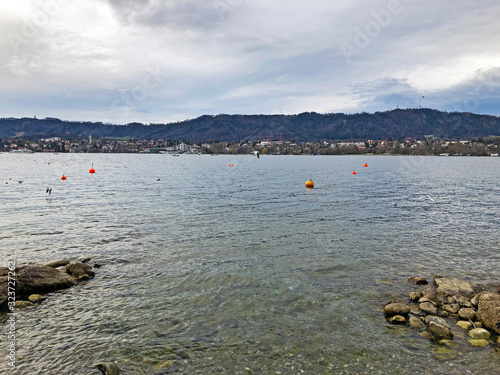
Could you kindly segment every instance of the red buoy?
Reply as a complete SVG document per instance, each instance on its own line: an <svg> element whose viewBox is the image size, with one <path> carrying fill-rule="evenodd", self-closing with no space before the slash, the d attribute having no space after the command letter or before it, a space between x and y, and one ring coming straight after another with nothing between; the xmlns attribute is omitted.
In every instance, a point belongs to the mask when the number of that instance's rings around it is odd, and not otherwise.
<svg viewBox="0 0 500 375"><path fill-rule="evenodd" d="M356 175L357 174L355 170L354 172L353 170L352 175Z"/></svg>
<svg viewBox="0 0 500 375"><path fill-rule="evenodd" d="M89 169L89 173L95 173L95 169L93 168L93 164L92 162L92 166L90 170Z"/></svg>
<svg viewBox="0 0 500 375"><path fill-rule="evenodd" d="M62 181L63 179L63 181L67 179L67 177L63 175L61 178Z"/></svg>
<svg viewBox="0 0 500 375"><path fill-rule="evenodd" d="M368 167L368 164L366 163L362 166L364 167Z"/></svg>

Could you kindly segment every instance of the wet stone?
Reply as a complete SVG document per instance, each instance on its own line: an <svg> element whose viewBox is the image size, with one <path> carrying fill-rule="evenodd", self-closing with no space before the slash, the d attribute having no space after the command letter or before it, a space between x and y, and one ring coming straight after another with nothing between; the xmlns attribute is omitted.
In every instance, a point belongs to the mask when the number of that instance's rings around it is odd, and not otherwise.
<svg viewBox="0 0 500 375"><path fill-rule="evenodd" d="M388 317L390 317L396 315L408 315L410 311L410 307L408 305L401 303L391 303L384 307L384 314Z"/></svg>
<svg viewBox="0 0 500 375"><path fill-rule="evenodd" d="M469 336L473 339L488 339L490 336L490 332L485 329L481 328L476 328L472 329L468 332Z"/></svg>
<svg viewBox="0 0 500 375"><path fill-rule="evenodd" d="M436 315L437 313L437 309L432 303L428 302L424 302L424 303L419 304L419 308L425 313L432 315Z"/></svg>
<svg viewBox="0 0 500 375"><path fill-rule="evenodd" d="M476 347L484 347L490 344L489 343L486 339L470 339L469 342L472 345Z"/></svg>
<svg viewBox="0 0 500 375"><path fill-rule="evenodd" d="M420 320L419 318L412 316L409 319L409 323L411 327L418 329L422 329L426 327L425 323Z"/></svg>
<svg viewBox="0 0 500 375"><path fill-rule="evenodd" d="M460 319L465 320L474 320L476 315L476 313L474 309L470 308L462 308L458 311L458 315Z"/></svg>
<svg viewBox="0 0 500 375"><path fill-rule="evenodd" d="M455 303L453 304L444 304L442 307L444 311L446 311L451 314L457 314L461 306Z"/></svg>
<svg viewBox="0 0 500 375"><path fill-rule="evenodd" d="M29 296L28 299L30 302L37 303L42 301L46 299L46 297L38 294L33 294Z"/></svg>
<svg viewBox="0 0 500 375"><path fill-rule="evenodd" d="M461 320L456 323L456 325L460 327L464 330L467 331L472 328L472 323L468 321Z"/></svg>
<svg viewBox="0 0 500 375"><path fill-rule="evenodd" d="M402 325L406 324L406 320L403 316L399 315L395 315L390 318L390 322L393 324L398 325Z"/></svg>

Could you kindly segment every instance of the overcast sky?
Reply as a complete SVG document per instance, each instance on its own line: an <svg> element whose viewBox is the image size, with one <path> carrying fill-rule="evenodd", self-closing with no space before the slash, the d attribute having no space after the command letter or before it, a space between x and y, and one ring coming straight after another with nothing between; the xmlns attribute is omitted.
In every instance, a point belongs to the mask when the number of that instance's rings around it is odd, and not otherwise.
<svg viewBox="0 0 500 375"><path fill-rule="evenodd" d="M192 118L205 114L293 114L307 111L348 113L384 111L395 108L426 107L449 111L462 111L500 115L500 2L495 0L204 0L18 0L0 2L0 117L56 117L68 120L102 121L121 124L131 122L162 123Z"/></svg>

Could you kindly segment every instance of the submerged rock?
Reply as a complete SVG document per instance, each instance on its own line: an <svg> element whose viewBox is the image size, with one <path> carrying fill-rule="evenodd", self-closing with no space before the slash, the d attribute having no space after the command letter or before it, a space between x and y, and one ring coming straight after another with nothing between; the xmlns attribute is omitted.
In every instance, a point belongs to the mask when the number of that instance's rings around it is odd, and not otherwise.
<svg viewBox="0 0 500 375"><path fill-rule="evenodd" d="M36 265L30 265L26 267L17 274L17 280L18 294L21 296L26 296L45 292L49 292L70 287L76 284L75 279L69 275L61 272L51 267Z"/></svg>
<svg viewBox="0 0 500 375"><path fill-rule="evenodd" d="M74 277L75 278L80 278L85 277L90 278L94 276L95 272L93 271L91 266L85 263L80 263L76 263L68 264L66 267L67 273Z"/></svg>
<svg viewBox="0 0 500 375"><path fill-rule="evenodd" d="M489 343L487 340L483 339L470 339L469 342L472 345L476 347L484 347L490 344Z"/></svg>
<svg viewBox="0 0 500 375"><path fill-rule="evenodd" d="M500 334L500 295L492 292L485 292L480 295L478 303L477 318L485 327L490 329Z"/></svg>
<svg viewBox="0 0 500 375"><path fill-rule="evenodd" d="M33 303L28 301L19 300L14 303L14 308L23 308L30 307L34 305Z"/></svg>
<svg viewBox="0 0 500 375"><path fill-rule="evenodd" d="M98 364L97 367L104 375L118 375L120 374L120 370L116 364L112 362L106 362L104 363Z"/></svg>

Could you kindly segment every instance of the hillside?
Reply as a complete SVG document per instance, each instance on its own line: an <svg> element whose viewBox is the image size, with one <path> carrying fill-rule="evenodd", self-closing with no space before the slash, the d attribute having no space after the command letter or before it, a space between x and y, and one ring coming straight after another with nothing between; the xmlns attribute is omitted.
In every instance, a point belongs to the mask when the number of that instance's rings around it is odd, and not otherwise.
<svg viewBox="0 0 500 375"><path fill-rule="evenodd" d="M205 115L198 118L170 124L149 124L133 123L125 125L111 125L102 123L65 121L54 118L39 119L33 118L8 118L0 119L0 138L20 137L29 138L57 136L65 138L87 137L91 135L95 138L108 137L146 139L168 139L195 142L214 140L222 141L261 140L269 136L276 139L281 132L284 139L292 138L298 141L386 139L390 137L397 139L430 135L446 139L471 139L493 135L500 136L500 117L456 112L451 113L428 109L399 109L386 112L366 113L348 115L344 114L332 114L304 113L296 115Z"/></svg>

